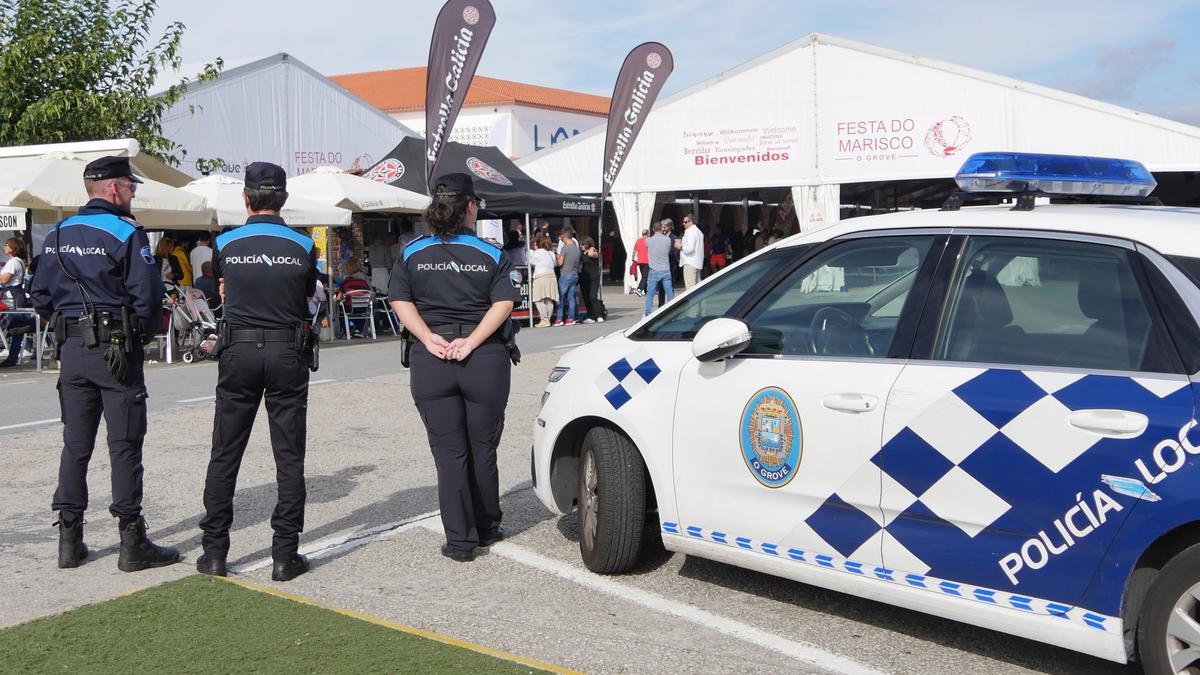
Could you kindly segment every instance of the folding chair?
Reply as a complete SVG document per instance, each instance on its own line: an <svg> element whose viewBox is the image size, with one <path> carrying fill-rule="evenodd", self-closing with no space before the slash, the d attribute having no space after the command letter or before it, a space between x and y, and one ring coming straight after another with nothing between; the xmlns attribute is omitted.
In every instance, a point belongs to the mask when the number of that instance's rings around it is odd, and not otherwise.
<svg viewBox="0 0 1200 675"><path fill-rule="evenodd" d="M372 291L364 290L349 290L344 293L343 311L342 316L346 340L351 340L352 336L351 329L352 321L359 320L364 321L364 336L368 330L372 340L377 339L373 319L374 295Z"/></svg>
<svg viewBox="0 0 1200 675"><path fill-rule="evenodd" d="M388 319L389 326L394 336L399 335L400 323L398 318L390 307L386 296L381 297L377 295L374 300L374 310L373 314L376 315L383 313Z"/></svg>

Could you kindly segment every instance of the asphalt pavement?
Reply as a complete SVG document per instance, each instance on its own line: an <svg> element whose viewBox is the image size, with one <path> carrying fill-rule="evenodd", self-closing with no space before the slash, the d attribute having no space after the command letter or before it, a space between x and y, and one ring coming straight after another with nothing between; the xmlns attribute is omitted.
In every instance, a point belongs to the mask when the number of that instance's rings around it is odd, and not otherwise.
<svg viewBox="0 0 1200 675"><path fill-rule="evenodd" d="M579 560L575 516L552 517L528 489L531 427L549 369L569 347L632 324L641 314L640 299L609 294L610 323L523 331L519 337L525 359L513 372L513 387L499 456L505 527L511 536L471 564L457 564L440 556L435 473L423 427L413 405L395 340L361 341L322 351L322 369L314 375L309 407L308 504L302 548L315 557L313 572L285 585L269 581L270 515L275 499L274 472L264 411L257 419L239 481L230 562L237 575L330 605L441 633L538 660L588 672L679 672L1116 673L1136 670L1032 642L689 556L659 552L631 574L609 577L590 574ZM55 484L61 437L53 375L13 371L0 380L0 467L0 627L26 621L193 573L199 546L201 496L213 416L214 364L148 366L151 419L145 454L145 513L155 540L182 548L188 560L171 567L125 575L116 569L117 531L107 513L109 464L102 440L90 466L92 499L84 535L94 554L80 569L57 570L50 498Z"/></svg>

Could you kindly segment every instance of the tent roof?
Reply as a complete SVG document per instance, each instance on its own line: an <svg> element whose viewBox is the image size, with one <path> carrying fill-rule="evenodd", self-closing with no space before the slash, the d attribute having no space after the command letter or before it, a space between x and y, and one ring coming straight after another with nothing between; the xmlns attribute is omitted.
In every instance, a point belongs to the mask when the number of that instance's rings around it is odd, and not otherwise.
<svg viewBox="0 0 1200 675"><path fill-rule="evenodd" d="M464 101L465 107L499 104L522 104L544 108L602 116L608 115L609 98L600 96L482 76L476 76L472 81ZM426 67L406 68L334 75L329 78L386 112L406 112L423 110L425 106L426 82Z"/></svg>
<svg viewBox="0 0 1200 675"><path fill-rule="evenodd" d="M814 33L657 102L613 189L621 192L726 189L951 177L969 153L985 150L1019 150L1131 157L1154 171L1200 170L1200 128L1037 85L931 59ZM532 176L565 191L599 193L605 128L597 127L517 162Z"/></svg>
<svg viewBox="0 0 1200 675"><path fill-rule="evenodd" d="M553 190L531 178L496 148L472 146L450 141L446 147L437 166L439 174L461 172L473 175L475 191L486 201L486 214L531 213L545 215L599 215L599 200L567 195ZM387 156L364 174L366 178L425 195L429 194L425 173L426 164L424 139L408 137L403 139Z"/></svg>
<svg viewBox="0 0 1200 675"><path fill-rule="evenodd" d="M398 138L415 135L414 131L287 53L279 53L227 69L212 81L191 84L180 101L163 115L163 133L188 150L186 170L196 176L204 172L195 164L199 160L220 160L211 171L239 177L248 163L259 160L276 162L294 176L321 165L332 164L351 168L368 166L376 161L379 148L393 145Z"/></svg>

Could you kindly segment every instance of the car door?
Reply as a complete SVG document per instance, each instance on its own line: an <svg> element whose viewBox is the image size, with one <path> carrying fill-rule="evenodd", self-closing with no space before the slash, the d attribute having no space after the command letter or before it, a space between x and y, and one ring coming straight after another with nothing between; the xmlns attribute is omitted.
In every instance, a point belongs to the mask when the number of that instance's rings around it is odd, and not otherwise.
<svg viewBox="0 0 1200 675"><path fill-rule="evenodd" d="M925 587L1022 610L1063 616L1079 600L1118 530L1138 501L1159 499L1139 458L1149 457L1193 418L1193 399L1176 350L1166 331L1132 245L1119 240L1024 232L1017 235L969 232L951 242L962 247L956 267L945 266L934 285L948 288L939 305L931 297L910 361L891 390L884 416L884 444L876 461L882 469L883 557L886 566L914 576ZM1104 617L1088 613L1097 629ZM1116 615L1119 600L1104 608Z"/></svg>
<svg viewBox="0 0 1200 675"><path fill-rule="evenodd" d="M880 469L869 462L879 448L883 419L882 406L905 361L931 269L945 239L931 233L852 237L827 244L764 287L739 315L752 331L751 346L725 362L702 363L693 358L683 366L676 401L673 461L681 533L737 548L832 566L834 557L872 565L880 563Z"/></svg>

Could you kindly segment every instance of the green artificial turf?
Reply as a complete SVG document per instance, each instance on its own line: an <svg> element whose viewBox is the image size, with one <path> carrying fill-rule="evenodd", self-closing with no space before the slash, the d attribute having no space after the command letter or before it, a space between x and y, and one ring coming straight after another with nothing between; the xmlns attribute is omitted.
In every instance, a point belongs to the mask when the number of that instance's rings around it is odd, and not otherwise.
<svg viewBox="0 0 1200 675"><path fill-rule="evenodd" d="M332 611L267 595L222 581L197 575L94 605L0 631L0 672L43 673L276 673L468 673L527 673L529 667L338 614Z"/></svg>

